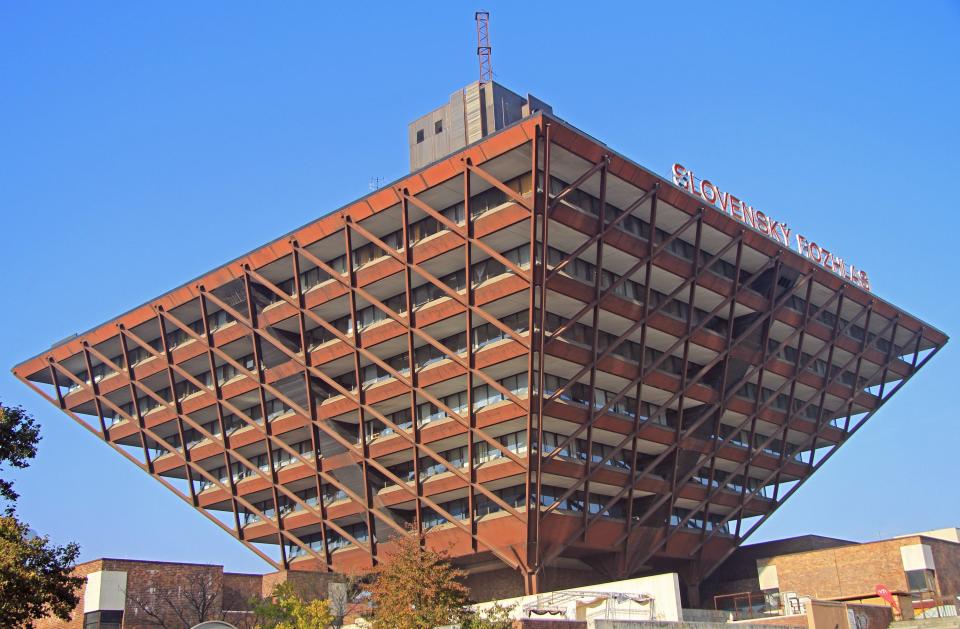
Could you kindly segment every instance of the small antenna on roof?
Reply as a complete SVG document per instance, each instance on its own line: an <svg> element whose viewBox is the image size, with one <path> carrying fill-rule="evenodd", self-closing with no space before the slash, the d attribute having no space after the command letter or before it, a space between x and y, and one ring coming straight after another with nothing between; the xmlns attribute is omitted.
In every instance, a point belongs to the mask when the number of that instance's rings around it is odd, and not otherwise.
<svg viewBox="0 0 960 629"><path fill-rule="evenodd" d="M479 61L479 66L480 76L479 80L481 84L492 82L493 76L491 62L491 56L492 48L490 44L489 27L489 12L485 11L479 11L475 13L475 17L477 28L477 53Z"/></svg>
<svg viewBox="0 0 960 629"><path fill-rule="evenodd" d="M384 178L377 176L370 178L368 186L371 191L376 191L381 187L381 183Z"/></svg>

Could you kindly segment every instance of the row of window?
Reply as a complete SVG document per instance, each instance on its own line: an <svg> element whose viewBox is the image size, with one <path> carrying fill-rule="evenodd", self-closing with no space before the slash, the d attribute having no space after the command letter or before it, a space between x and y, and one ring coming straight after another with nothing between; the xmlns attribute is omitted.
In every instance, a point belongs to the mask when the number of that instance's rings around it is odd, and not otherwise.
<svg viewBox="0 0 960 629"><path fill-rule="evenodd" d="M574 189L561 202L586 212L595 216L599 216L600 206L600 199L578 189ZM632 214L619 222L618 228L644 240L649 240L650 224ZM695 254L695 246L679 238L675 238L665 249L682 258L692 262ZM709 269L713 273L720 275L729 279L733 279L736 273L736 267L732 264L719 258ZM624 212L607 201L605 209L605 220L609 223ZM551 194L556 195L565 188L568 184L555 177L551 177ZM657 227L655 240L655 244L659 244L667 240L672 235ZM701 263L706 263L711 256L707 251L700 251Z"/></svg>
<svg viewBox="0 0 960 629"><path fill-rule="evenodd" d="M272 451L274 469L278 471L286 466L299 461L295 456L285 449L276 449ZM229 468L235 482L239 482L254 475L254 471L240 462L233 462ZM314 457L311 440L305 440L288 445L299 454L308 458ZM269 457L266 452L249 458L250 462L256 467L265 472L270 473ZM229 477L226 466L221 466L210 470L210 474L222 483L226 483ZM214 482L204 477L197 479L198 491L203 491L212 486Z"/></svg>
<svg viewBox="0 0 960 629"><path fill-rule="evenodd" d="M570 205L595 216L599 216L599 199L579 189L575 189L564 198L564 202ZM619 223L618 227L642 239L649 239L649 224L641 219L631 215ZM668 246L668 250L689 261L693 260L695 247L679 238L675 238ZM711 271L729 279L733 279L736 271L735 266L723 260L719 260L710 267ZM881 338L872 332L867 335L867 341L874 344L879 351L886 352L891 347L887 338ZM792 296L785 305L798 313L805 312L806 302L801 297ZM853 324L847 328L846 335L855 340L862 341L866 330L861 326ZM828 325L833 326L837 318L833 312L823 311L816 318ZM610 222L623 211L607 202L605 212L606 220ZM551 193L555 195L568 185L554 176L551 180ZM671 235L657 228L656 243L663 242ZM893 350L895 356L901 356L906 353L902 347L896 345ZM701 261L705 263L711 255L702 250ZM842 329L849 322L842 318L839 325Z"/></svg>
<svg viewBox="0 0 960 629"><path fill-rule="evenodd" d="M471 197L471 214L474 219L508 202L507 194L494 187ZM411 246L447 228L431 215L410 224L408 231ZM379 246L371 242L354 249L352 253L354 267L358 267L388 255ZM332 278L317 266L301 273L301 290L304 292ZM438 212L453 224L464 225L464 205L461 201ZM527 173L507 181L505 185L521 194L530 193L531 174ZM385 244L397 251L403 250L402 230L399 229L378 238ZM345 254L324 262L341 275L347 272ZM295 292L294 280L290 279L280 284L280 288L292 296Z"/></svg>
<svg viewBox="0 0 960 629"><path fill-rule="evenodd" d="M509 270L497 259L490 258L472 264L471 278L475 286L491 278L505 273ZM448 296L442 289L430 281L415 288L411 292L413 307L417 308L431 301ZM379 306L371 305L357 311L358 328L361 332L368 327L390 318ZM307 332L308 347L311 351L323 344L335 340L336 336L325 327L319 326ZM529 246L524 245L501 253L505 258L521 268L526 268L529 264ZM438 278L444 284L456 293L466 290L466 275L463 269ZM400 293L382 301L385 306L399 315L406 313L406 300L405 293ZM329 323L346 337L352 334L351 317L347 314Z"/></svg>
<svg viewBox="0 0 960 629"><path fill-rule="evenodd" d="M617 393L595 387L593 401L590 400L590 386L577 381L560 395L560 399L577 404L588 406L592 403L595 408L601 409L617 397ZM649 413L657 407L642 400L639 407L642 418L663 425L673 425L676 420L676 411L669 409L664 410L657 417L650 418ZM615 413L631 418L636 418L637 402L636 398L625 395L608 409L607 413ZM556 391L561 389L567 382L565 378L551 374L544 373L544 396L549 397Z"/></svg>
<svg viewBox="0 0 960 629"><path fill-rule="evenodd" d="M526 431L522 430L495 438L496 440L511 452L522 454L526 452ZM477 465L500 458L504 456L502 452L485 441L477 441L474 445L474 464ZM437 453L455 468L462 468L467 467L468 459L468 447L465 445ZM447 467L433 458L425 455L419 459L421 480L449 471ZM412 482L415 478L413 461L408 461L389 468L395 475L405 482Z"/></svg>
<svg viewBox="0 0 960 629"><path fill-rule="evenodd" d="M651 365L663 356L663 352L649 347L645 347L641 358L641 344L626 339L618 345L612 353L632 362L646 366ZM561 338L583 345L592 346L595 328L578 322L573 324L561 334ZM679 375L683 373L683 362L681 357L670 355L661 362L658 369L665 372ZM603 352L617 341L617 336L603 331L597 331L598 353ZM569 321L564 317L551 313L547 313L545 324L547 328L556 330ZM696 373L702 366L689 361L689 373Z"/></svg>
<svg viewBox="0 0 960 629"><path fill-rule="evenodd" d="M664 304L659 312L666 314L683 321L687 320L690 309L688 304L677 299L668 299L667 295L652 288L650 288L650 310ZM592 285L595 281L596 265L576 257L563 268L561 272ZM612 292L623 298L643 304L645 295L645 286L627 278ZM709 319L704 327L720 334L725 334L727 325L725 320L715 316L711 317L707 311L693 307L693 325L698 325L706 319ZM559 265L569 254L553 247L548 247L548 264L552 266ZM602 270L601 289L606 289L622 277L610 271Z"/></svg>
<svg viewBox="0 0 960 629"><path fill-rule="evenodd" d="M800 366L807 365L806 369L822 377L827 377L828 365L826 360L821 359L811 360L814 356L806 352L802 352L800 356ZM783 360L793 363L797 360L797 356L798 352L796 348L791 346L784 346L776 355ZM850 371L843 371L839 376L838 381L849 386L854 386L855 374ZM779 347L779 342L773 339L768 339L768 351L773 352ZM860 387L867 380L861 377L860 380Z"/></svg>
<svg viewBox="0 0 960 629"><path fill-rule="evenodd" d="M219 310L207 316L211 333L235 320L225 310ZM131 367L155 355L139 345L134 344L129 344L128 351ZM192 339L189 335L179 328L167 332L167 343L170 350ZM100 363L92 367L93 382L98 382L118 372L106 363ZM203 324L201 320L197 320L187 326L198 334L203 334ZM111 358L110 361L122 369L126 364L122 353ZM163 344L161 339L157 338L147 343L157 352L162 352ZM85 369L75 376L90 386L91 381ZM68 389L69 394L81 387L75 382L71 382Z"/></svg>

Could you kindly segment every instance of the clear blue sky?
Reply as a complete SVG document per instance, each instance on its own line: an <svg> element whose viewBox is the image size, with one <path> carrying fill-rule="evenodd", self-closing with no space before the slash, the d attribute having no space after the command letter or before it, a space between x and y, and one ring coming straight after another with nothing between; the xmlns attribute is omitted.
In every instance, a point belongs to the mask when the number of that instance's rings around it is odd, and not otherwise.
<svg viewBox="0 0 960 629"><path fill-rule="evenodd" d="M81 543L84 559L108 556L221 563L234 570L262 571L266 564L13 378L7 369L66 335L89 328L366 193L371 176L394 179L407 172L406 124L476 77L474 9L492 11L493 68L499 82L552 103L558 115L664 176L677 160L804 233L814 235L869 271L875 292L952 335L960 331L956 272L960 123L960 2L773 3L498 3L481 6L449 1L404 9L405 3L198 3L1 3L0 8L0 206L5 296L0 314L0 401L30 407L44 426L39 455L30 469L16 475L21 513L39 532ZM960 523L956 484L960 424L956 407L960 338L951 343L762 528L755 540L813 532L861 540Z"/></svg>

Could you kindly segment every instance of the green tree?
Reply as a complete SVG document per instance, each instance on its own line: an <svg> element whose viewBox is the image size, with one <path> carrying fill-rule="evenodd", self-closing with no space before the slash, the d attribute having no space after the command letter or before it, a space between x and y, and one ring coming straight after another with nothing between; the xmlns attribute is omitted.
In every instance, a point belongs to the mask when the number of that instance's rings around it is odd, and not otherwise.
<svg viewBox="0 0 960 629"><path fill-rule="evenodd" d="M289 581L276 585L271 596L258 601L254 601L252 605L254 613L257 619L256 624L257 629L326 629L333 621L333 616L330 611L330 605L328 601L322 599L304 600Z"/></svg>
<svg viewBox="0 0 960 629"><path fill-rule="evenodd" d="M461 629L511 629L514 623L510 617L510 608L505 607L495 603L492 607L483 612L470 610L461 621Z"/></svg>
<svg viewBox="0 0 960 629"><path fill-rule="evenodd" d="M83 578L70 576L79 553L79 547L73 543L63 546L52 545L47 537L40 537L32 533L27 525L14 515L15 503L18 497L11 480L2 477L0 481L0 499L6 502L5 515L0 516L0 627L33 627L33 621L52 614L64 620L69 620L72 611L79 602L78 590L84 582ZM0 406L0 473L6 464L20 469L28 467L30 460L36 455L39 439L39 426L33 417L21 407Z"/></svg>
<svg viewBox="0 0 960 629"><path fill-rule="evenodd" d="M393 552L386 556L384 562L375 572L375 579L370 587L373 626L378 629L431 629L437 626L460 622L465 617L468 591L461 581L465 573L451 565L446 554L434 551L424 546L415 534L398 538L394 543Z"/></svg>
<svg viewBox="0 0 960 629"><path fill-rule="evenodd" d="M20 469L28 467L30 461L37 454L37 444L40 440L39 427L34 418L21 407L10 407L0 405L0 473L4 472L3 467L6 463ZM13 482L4 478L0 478L0 497L8 503L6 510L8 515L12 515L15 502L19 496L13 489Z"/></svg>
<svg viewBox="0 0 960 629"><path fill-rule="evenodd" d="M84 582L83 578L70 576L80 548L74 543L62 547L51 545L48 538L33 535L26 524L19 521L14 515L0 516L0 627L32 627L32 621L52 614L64 620L69 620L72 611L79 601L78 590Z"/></svg>

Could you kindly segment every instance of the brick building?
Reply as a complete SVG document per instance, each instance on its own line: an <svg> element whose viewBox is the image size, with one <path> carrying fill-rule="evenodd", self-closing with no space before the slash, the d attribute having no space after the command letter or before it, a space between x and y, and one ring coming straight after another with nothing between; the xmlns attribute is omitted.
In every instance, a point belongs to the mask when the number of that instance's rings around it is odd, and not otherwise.
<svg viewBox="0 0 960 629"><path fill-rule="evenodd" d="M942 529L872 542L861 543L816 536L806 536L741 547L703 584L704 595L715 600L719 608L735 608L747 605L764 608L769 611L784 610L794 601L805 597L838 600L877 600L876 589L879 584L911 601L916 611L933 606L946 605L956 607L960 593L960 536L957 529Z"/></svg>
<svg viewBox="0 0 960 629"><path fill-rule="evenodd" d="M192 625L204 620L225 620L242 628L250 625L250 599L269 595L278 584L289 580L304 598L327 598L330 577L328 573L283 571L261 575L224 572L220 565L161 562L103 558L79 564L72 574L87 578L80 592L80 601L69 622L51 616L36 623L38 629L139 629L147 627Z"/></svg>
<svg viewBox="0 0 960 629"><path fill-rule="evenodd" d="M355 571L377 564L398 536L418 528L468 572L478 598L541 592L653 573L678 572L694 606L700 582L718 566L946 344L946 334L873 294L867 274L740 200L679 165L663 178L558 118L542 103L494 84L474 83L410 126L411 174L94 328L56 344L13 368L19 379L277 569Z"/></svg>

